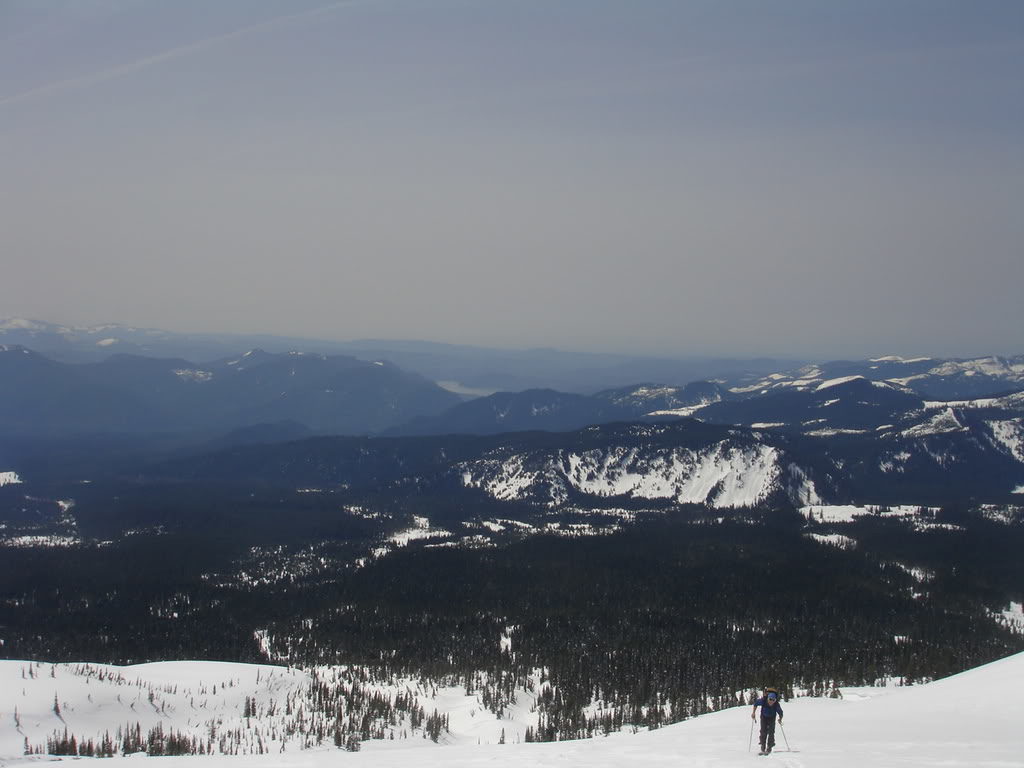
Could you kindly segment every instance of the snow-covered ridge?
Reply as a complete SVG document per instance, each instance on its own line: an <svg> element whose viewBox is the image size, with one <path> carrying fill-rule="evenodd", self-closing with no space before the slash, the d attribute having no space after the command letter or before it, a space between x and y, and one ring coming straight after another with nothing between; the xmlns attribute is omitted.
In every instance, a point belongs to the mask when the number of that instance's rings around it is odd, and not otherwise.
<svg viewBox="0 0 1024 768"><path fill-rule="evenodd" d="M35 333L52 333L62 335L68 335L76 333L95 335L115 332L136 333L140 331L149 334L162 334L167 333L156 329L142 329L128 325L114 323L110 323L87 326L69 326L23 318L0 318L0 332L7 331L27 331Z"/></svg>
<svg viewBox="0 0 1024 768"><path fill-rule="evenodd" d="M901 432L904 437L913 438L923 437L931 435L970 431L958 418L953 408L948 408L943 411L916 425Z"/></svg>
<svg viewBox="0 0 1024 768"><path fill-rule="evenodd" d="M869 362L876 363L885 362L892 363L913 364L911 363L927 362L933 358L927 357L905 358L895 355L890 355L877 358L870 359Z"/></svg>
<svg viewBox="0 0 1024 768"><path fill-rule="evenodd" d="M816 497L804 474L786 473L787 465L777 448L760 444L742 445L722 441L702 449L675 447L646 448L615 446L578 452L561 449L550 455L534 456L518 454L466 463L462 467L462 481L465 486L481 488L494 498L507 500L546 499L551 506L565 503L572 491L600 497L622 496L647 499L671 499L679 503L706 504L720 509L759 504L780 490ZM784 472L791 479L798 478L795 482L783 482Z"/></svg>
<svg viewBox="0 0 1024 768"><path fill-rule="evenodd" d="M22 481L17 473L13 471L4 471L0 473L0 486L3 486L13 484L20 484Z"/></svg>
<svg viewBox="0 0 1024 768"><path fill-rule="evenodd" d="M1024 392L1018 392L1006 396L990 398L980 398L969 400L931 401L924 401L925 410L932 410L948 408L975 409L999 408L1006 409L1024 409Z"/></svg>
<svg viewBox="0 0 1024 768"><path fill-rule="evenodd" d="M953 360L945 362L928 371L934 375L947 376L961 374L970 376L979 374L995 377L1004 377L1015 378L1024 375L1024 363L1012 363L998 357L992 356L967 360Z"/></svg>
<svg viewBox="0 0 1024 768"><path fill-rule="evenodd" d="M829 369L836 371L850 371L852 363L843 363L840 369L831 364L811 365L792 371L769 374L731 387L729 391L737 395L767 394L772 391L791 389L807 391L825 389L862 378L904 389L914 382L923 382L930 378L941 379L959 376L983 376L1007 382L1008 387L1024 382L1024 358L985 357L962 360L938 360L928 357L905 358L897 356L883 356L864 361L859 367L864 372L827 378ZM893 366L911 366L904 375L893 376Z"/></svg>
<svg viewBox="0 0 1024 768"><path fill-rule="evenodd" d="M866 380L865 376L857 375L836 378L824 381L815 388L815 391L820 391L855 381Z"/></svg>
<svg viewBox="0 0 1024 768"><path fill-rule="evenodd" d="M664 409L652 411L646 414L648 417L670 416L681 417L689 417L716 401L707 401L696 405L684 406L678 408Z"/></svg>
<svg viewBox="0 0 1024 768"><path fill-rule="evenodd" d="M992 432L994 441L1012 455L1017 460L1024 463L1024 419L1019 418L1010 420L992 421L986 421L987 425Z"/></svg>
<svg viewBox="0 0 1024 768"><path fill-rule="evenodd" d="M39 331L54 327L48 324L23 318L8 318L4 319L0 319L0 331L15 330Z"/></svg>
<svg viewBox="0 0 1024 768"><path fill-rule="evenodd" d="M663 397L669 397L678 393L678 388L670 386L654 386L642 385L634 389L628 393L617 398L613 401L620 404L634 399L647 400Z"/></svg>

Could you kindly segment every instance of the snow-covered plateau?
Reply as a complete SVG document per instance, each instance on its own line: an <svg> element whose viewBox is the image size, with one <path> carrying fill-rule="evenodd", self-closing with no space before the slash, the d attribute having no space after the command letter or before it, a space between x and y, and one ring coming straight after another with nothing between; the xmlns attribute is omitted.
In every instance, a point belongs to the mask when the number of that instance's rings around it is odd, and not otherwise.
<svg viewBox="0 0 1024 768"><path fill-rule="evenodd" d="M776 751L765 760L791 768L861 768L865 766L942 766L946 768L1004 768L1021 765L1024 748L1017 698L1024 684L1024 654L1018 654L936 682L906 687L841 689L842 698L798 698L784 703L784 725L777 730ZM281 700L309 674L287 668L203 662L173 662L126 667L55 665L3 660L0 664L0 766L26 765L56 759L45 755L23 755L25 740L35 741L53 731L96 735L135 722L209 735L210 723L220 735L245 731L245 708L258 711L249 720L265 717L267 700L276 695ZM278 742L268 754L160 757L160 766L221 766L309 767L349 765L373 768L403 768L555 766L597 768L628 766L690 766L696 768L730 768L758 763L749 706L730 708L650 732L622 732L589 740L548 743L483 743L504 725L511 731L517 715L512 711L503 725L466 696L450 698L450 692L437 691L436 705L450 708L450 729L436 745L422 738L365 742L359 752L344 752L331 745L301 750L296 738L281 751ZM142 761L151 759L138 755L123 759Z"/></svg>

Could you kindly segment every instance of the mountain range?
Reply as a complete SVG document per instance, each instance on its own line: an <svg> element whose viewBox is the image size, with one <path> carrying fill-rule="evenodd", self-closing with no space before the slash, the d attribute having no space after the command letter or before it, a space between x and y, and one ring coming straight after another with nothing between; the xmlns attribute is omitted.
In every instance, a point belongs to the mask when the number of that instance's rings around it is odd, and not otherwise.
<svg viewBox="0 0 1024 768"><path fill-rule="evenodd" d="M6 671L33 689L32 718L58 714L70 723L96 699L119 717L118 751L263 751L282 734L306 747L347 746L377 739L441 739L449 732L435 691L448 685L475 713L460 722L519 727L522 740L553 741L663 725L733 706L752 679L820 693L900 675L912 683L1018 651L1024 496L1024 396L1019 359L853 361L719 375L682 384L649 382L576 393L541 387L468 399L387 360L305 351L236 353L208 362L117 354L87 364L56 361L24 346L3 345L0 352L0 657L117 662L202 658L289 664L279 676L266 669L221 707L200 677L189 690L124 683L116 670L32 665ZM5 736L32 749L69 754L68 735L48 716L42 729L23 722L20 708ZM160 719L147 736L121 717L136 706ZM775 631L785 631L785 655L750 654ZM157 727L191 711L173 738ZM395 697L379 698L379 686L394 686ZM308 690L309 711L294 697Z"/></svg>
<svg viewBox="0 0 1024 768"><path fill-rule="evenodd" d="M711 423L792 432L821 437L905 430L932 421L938 411L984 410L994 418L1016 419L1024 413L1024 396L1021 392L956 400L933 399L905 384L856 374L832 379L808 378L784 385L760 387L732 386L723 381L692 382L684 387L646 384L607 390L590 396L546 390L532 390L516 393L499 393L454 405L440 414L422 417L387 431L391 435L464 434L491 434L530 430L561 431L579 429L587 425L625 421L662 421L688 417ZM993 380L982 392L999 391L1022 384L1016 378L1004 377ZM923 374L915 383L941 388L942 382Z"/></svg>
<svg viewBox="0 0 1024 768"><path fill-rule="evenodd" d="M0 346L0 428L9 434L60 435L96 432L195 432L210 434L262 424L282 422L298 423L312 431L357 434L376 432L425 414L434 413L458 402L461 398L419 375L402 370L387 361L366 361L347 356L328 356L296 352L272 354L256 349L239 356L200 365L181 359L150 358L133 355L113 355L100 362L80 364L58 363L24 347Z"/></svg>
<svg viewBox="0 0 1024 768"><path fill-rule="evenodd" d="M261 349L274 353L295 351L332 356L347 355L366 360L386 360L466 394L477 395L534 388L551 388L586 394L643 380L663 381L678 385L713 376L758 376L795 365L793 361L704 357L673 358L627 354L578 352L546 348L526 349L506 349L413 340L362 340L342 341L261 334L214 333L188 334L116 324L76 327L22 318L0 319L0 345L24 346L58 361L72 363L98 362L115 353L204 361L236 356L240 350Z"/></svg>
<svg viewBox="0 0 1024 768"><path fill-rule="evenodd" d="M522 432L483 436L459 435L385 438L325 437L280 443L237 446L131 469L142 483L178 482L261 488L335 488L392 496L430 494L471 502L482 497L547 509L582 507L697 504L715 508L872 504L1015 503L1024 491L1024 428L1021 418L993 418L992 411L964 410L933 412L911 427L863 434L816 436L712 424L684 418L667 423L624 423L599 425L568 432Z"/></svg>

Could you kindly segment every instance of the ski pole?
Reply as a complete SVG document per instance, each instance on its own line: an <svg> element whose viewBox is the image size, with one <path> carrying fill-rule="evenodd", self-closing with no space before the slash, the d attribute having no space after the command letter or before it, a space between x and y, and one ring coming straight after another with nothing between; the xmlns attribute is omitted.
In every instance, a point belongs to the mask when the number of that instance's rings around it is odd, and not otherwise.
<svg viewBox="0 0 1024 768"><path fill-rule="evenodd" d="M787 751L790 752L792 751L789 744L788 739L786 735L784 727L781 721L780 721L779 725L786 745Z"/></svg>
<svg viewBox="0 0 1024 768"><path fill-rule="evenodd" d="M754 728L754 719L752 716L751 720L750 735L748 739L748 753L751 749L752 743L752 736Z"/></svg>

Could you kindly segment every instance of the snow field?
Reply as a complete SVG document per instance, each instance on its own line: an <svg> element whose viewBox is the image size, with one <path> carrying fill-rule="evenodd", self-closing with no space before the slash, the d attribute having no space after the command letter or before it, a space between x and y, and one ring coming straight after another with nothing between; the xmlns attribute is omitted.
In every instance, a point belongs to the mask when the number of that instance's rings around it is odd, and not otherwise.
<svg viewBox="0 0 1024 768"><path fill-rule="evenodd" d="M910 506L899 506L883 507L872 505L865 506L845 505L812 505L801 507L799 511L809 522L828 523L849 523L862 516L875 515L890 518L898 518L908 520L918 530L938 528L950 528L950 526L933 522L927 517L932 513L937 512L937 508Z"/></svg>
<svg viewBox="0 0 1024 768"><path fill-rule="evenodd" d="M320 682L354 689L344 667L307 670L276 666L197 661L165 662L122 667L96 664L47 664L25 661L0 661L0 767L24 754L26 741L35 748L57 733L100 742L106 732L115 737L119 728L140 727L143 737L158 725L213 745L213 751L253 756L326 747L337 753L328 721L325 738L315 736L317 718L311 694ZM508 744L523 741L528 727L536 727L535 694L521 689L515 692L516 701L503 707L500 717L484 707L477 693L468 694L464 688L435 686L411 679L382 683L371 680L358 681L357 688L366 698L378 694L390 702L398 695L411 696L428 716L435 712L448 715L448 731L440 734L438 744L498 744L503 737ZM365 742L363 748L386 749L430 742L422 726L413 727L407 715L399 712L394 723L377 723L384 738ZM255 714L246 717L250 701ZM305 722L306 734L295 728ZM511 645L507 632L502 641Z"/></svg>
<svg viewBox="0 0 1024 768"><path fill-rule="evenodd" d="M784 703L784 726L776 730L776 751L763 764L794 768L861 768L866 765L894 768L937 766L944 768L1007 768L1024 764L1018 700L1024 681L1024 653L927 685L878 689L846 689L843 699L798 699ZM257 756L161 757L157 763L164 768L212 768L252 766L267 768L316 768L345 765L373 768L522 768L526 767L607 768L638 766L697 768L730 768L762 764L748 746L751 742L750 707L735 707L651 732L614 734L589 740L542 744L475 745L472 729L454 746L423 745L397 749L401 742L368 742L359 753L344 753L332 747ZM39 757L22 757L11 706L26 698L33 703L18 712L23 728L35 718L56 722L50 696L42 686L31 694L21 695L20 670L28 662L1 662L0 677L4 684L0 738L0 766L34 763ZM240 681L224 695L237 700L242 695L241 682L276 671L283 681L301 673L271 668L184 662L121 669L128 680L145 672L147 683L183 687L218 678ZM88 683L80 679L73 703L68 699L76 715L110 728L109 716L123 713L101 710L100 696L87 705ZM465 713L451 717L453 724L474 716ZM33 682L46 683L49 665L40 666L45 675ZM139 763L153 759L137 756L128 759Z"/></svg>

